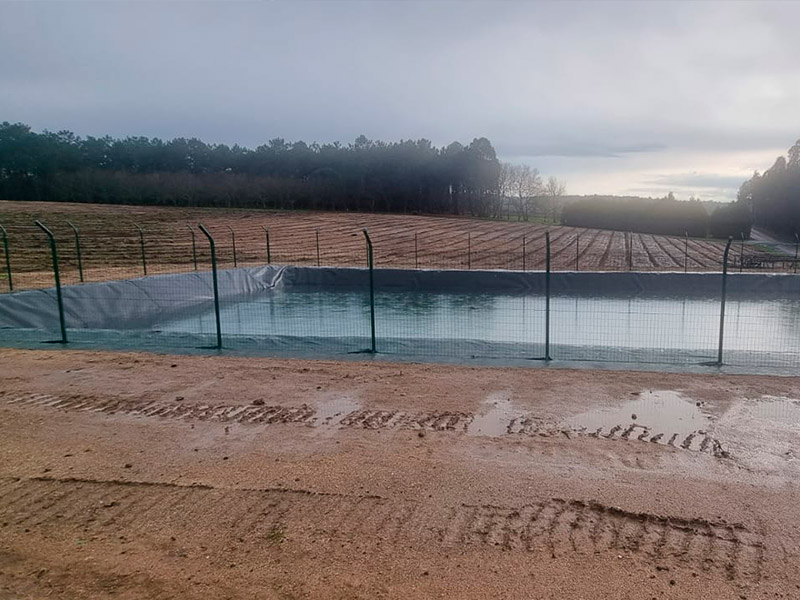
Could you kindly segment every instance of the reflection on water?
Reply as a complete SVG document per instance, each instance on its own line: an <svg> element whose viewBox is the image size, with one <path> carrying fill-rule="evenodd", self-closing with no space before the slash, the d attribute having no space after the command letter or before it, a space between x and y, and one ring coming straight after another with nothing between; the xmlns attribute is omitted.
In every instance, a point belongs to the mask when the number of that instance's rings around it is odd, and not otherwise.
<svg viewBox="0 0 800 600"><path fill-rule="evenodd" d="M692 352L713 358L716 350L719 322L719 304L717 299L680 298L638 298L560 296L551 299L551 339L554 345L588 348L650 349L656 352ZM394 292L376 294L377 333L380 339L419 340L473 340L490 343L540 344L544 338L544 298L540 296ZM310 337L318 338L369 337L369 307L367 294L349 289L338 291L295 290L279 290L223 303L220 317L225 335ZM729 300L726 321L725 350L782 352L791 357L800 356L800 313L797 302L785 300L749 300ZM154 328L162 331L212 334L215 330L213 310L201 314L160 323Z"/></svg>
<svg viewBox="0 0 800 600"><path fill-rule="evenodd" d="M467 433L471 435L497 437L508 433L513 420L522 414L519 410L515 409L508 393L499 392L490 394L485 403L486 409L475 416L468 426Z"/></svg>
<svg viewBox="0 0 800 600"><path fill-rule="evenodd" d="M706 431L710 423L709 419L700 409L695 401L683 397L679 392L663 391L645 391L632 400L614 409L595 409L570 417L563 424L572 428L585 429L591 432L600 431L607 433L616 427L623 429L632 425L653 431L667 431L683 437L698 431Z"/></svg>

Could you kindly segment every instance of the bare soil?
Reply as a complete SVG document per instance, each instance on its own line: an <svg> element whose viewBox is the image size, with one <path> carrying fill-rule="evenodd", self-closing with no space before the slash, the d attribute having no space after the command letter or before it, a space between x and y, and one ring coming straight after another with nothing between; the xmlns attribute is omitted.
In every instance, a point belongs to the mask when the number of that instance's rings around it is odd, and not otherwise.
<svg viewBox="0 0 800 600"><path fill-rule="evenodd" d="M376 267L459 269L543 269L545 262L545 231L551 234L551 262L553 270L684 270L720 270L724 244L711 240L687 240L665 236L544 225L533 223L496 221L451 217L349 213L167 208L132 206L0 201L0 223L9 230L13 271L18 289L52 285L52 273L46 237L33 223L38 218L54 231L59 244L63 276L67 283L77 283L79 279L74 233L67 222L72 222L80 230L85 281L94 281L142 276L143 271L139 233L134 224L140 225L145 233L145 259L149 274L183 271L195 268L190 225L195 230L195 246L200 269L209 269L210 256L207 242L196 226L202 221L215 236L220 264L227 267L234 265L233 244L235 234L237 266L264 264L268 260L265 227L269 228L271 261L280 264L351 266L366 265L365 241L361 230L367 227L374 243Z"/></svg>
<svg viewBox="0 0 800 600"><path fill-rule="evenodd" d="M731 598L796 598L800 593L797 439L800 423L800 378L518 369L52 351L0 350L0 598L559 598Z"/></svg>

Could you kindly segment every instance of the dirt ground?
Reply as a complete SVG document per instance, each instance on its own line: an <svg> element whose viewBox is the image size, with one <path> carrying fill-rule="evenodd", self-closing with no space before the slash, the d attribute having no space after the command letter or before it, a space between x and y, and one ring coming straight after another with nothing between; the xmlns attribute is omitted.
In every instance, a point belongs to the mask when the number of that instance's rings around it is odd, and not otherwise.
<svg viewBox="0 0 800 600"><path fill-rule="evenodd" d="M799 598L798 457L800 378L518 369L52 351L0 350L0 598L275 598L533 598L538 599Z"/></svg>
<svg viewBox="0 0 800 600"><path fill-rule="evenodd" d="M235 237L237 266L265 264L267 257L265 226L269 228L271 261L279 264L361 266L366 264L365 241L361 230L367 227L374 243L376 267L456 269L543 269L545 264L545 231L550 231L552 269L557 270L667 270L720 271L724 244L716 241L554 226L535 223L508 222L452 217L347 213L168 208L132 206L0 201L0 223L9 231L10 253L17 290L53 284L47 240L33 222L40 218L57 235L64 283L79 283L76 245L68 221L79 227L85 281L95 281L141 276L143 271L139 233L134 224L140 225L145 233L145 259L149 274L183 271L195 268L190 227L195 231L195 247L200 269L209 269L210 259L207 240L196 227L202 221L215 236L220 265L227 268L234 265L233 242ZM0 273L5 273L4 264L0 263ZM317 235L320 250L317 256Z"/></svg>

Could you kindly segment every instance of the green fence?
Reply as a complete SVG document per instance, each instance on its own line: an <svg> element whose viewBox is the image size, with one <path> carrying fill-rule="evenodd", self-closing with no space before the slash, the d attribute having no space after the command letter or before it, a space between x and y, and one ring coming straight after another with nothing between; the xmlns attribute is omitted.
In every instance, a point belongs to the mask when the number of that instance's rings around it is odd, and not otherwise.
<svg viewBox="0 0 800 600"><path fill-rule="evenodd" d="M407 231L390 238L367 231L327 231L321 227L291 234L261 223L245 229L210 227L198 223L175 229L145 227L132 222L126 232L104 231L66 221L53 226L39 222L26 226L1 227L8 293L0 295L0 331L3 344L48 341L104 346L170 350L179 349L267 350L278 355L325 355L363 352L401 357L559 361L609 361L663 364L732 365L792 369L800 366L800 302L793 292L761 293L744 274L780 273L795 280L797 245L728 240L725 245L683 238L671 238L668 255L675 289L648 290L658 276L635 278L654 269L636 267L644 257L652 268L655 242L630 235L612 236L601 259L616 272L604 275L588 268L598 257L586 257L598 232L542 232L490 238L471 232L442 239L429 239L427 232ZM26 300L29 290L45 290L30 320L35 326L11 326L3 323L5 298ZM294 266L297 285L269 288L278 271L252 271L268 265ZM91 313L127 315L116 327L96 325ZM495 287L501 279L515 282L511 288ZM146 315L136 311L145 304L153 309ZM612 241L618 251L610 261ZM619 279L629 269L632 277ZM102 282L123 282L112 287Z"/></svg>

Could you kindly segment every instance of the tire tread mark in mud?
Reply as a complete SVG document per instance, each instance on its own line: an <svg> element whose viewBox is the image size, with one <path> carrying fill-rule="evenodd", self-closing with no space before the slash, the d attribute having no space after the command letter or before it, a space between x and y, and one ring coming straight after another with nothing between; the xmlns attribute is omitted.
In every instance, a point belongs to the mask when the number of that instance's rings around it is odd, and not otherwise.
<svg viewBox="0 0 800 600"><path fill-rule="evenodd" d="M110 528L119 532L150 532L155 528L202 520L212 527L219 527L240 538L265 535L274 527L287 521L307 526L312 519L314 532L361 540L360 533L374 534L391 544L423 541L432 530L440 532L436 538L445 546L480 545L509 550L545 551L555 558L571 553L586 554L606 551L644 553L657 560L685 562L707 570L720 570L733 581L759 581L765 552L763 537L737 524L634 513L592 502L557 499L515 507L488 505L458 505L448 512L437 509L429 513L417 502L392 500L371 495L319 494L307 491L277 488L233 490L159 483L42 478L22 480L8 478L0 480L0 488L29 491L12 497L4 495L4 502L16 525L37 521L46 530L55 520L69 526ZM188 503L192 508L171 515L171 511ZM75 510L61 511L66 506Z"/></svg>
<svg viewBox="0 0 800 600"><path fill-rule="evenodd" d="M298 407L284 406L197 405L133 400L99 398L75 395L47 405L62 410L72 410L73 406L81 405L78 410L166 419L212 421L222 423L238 423L244 425L290 423L321 427L315 407L304 404ZM510 421L506 429L507 434L548 437L559 434L570 438L574 435L585 435L613 440L621 439L627 441L637 440L663 444L686 450L699 451L721 459L729 455L717 440L704 431L692 432L679 441L680 435L653 431L636 423L614 425L608 430L587 431L583 428L564 428L539 422L533 415L523 415ZM336 427L349 427L373 430L394 428L403 429L458 432L467 431L475 416L471 413L458 411L407 413L396 410L359 409L346 414L335 423ZM0 393L7 403L19 406L36 406L36 395L8 395Z"/></svg>

